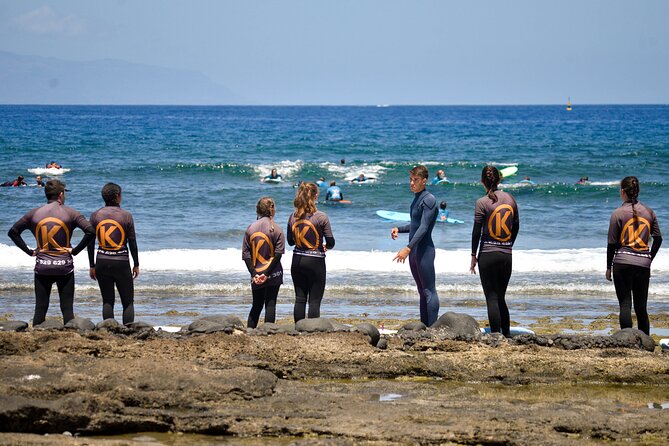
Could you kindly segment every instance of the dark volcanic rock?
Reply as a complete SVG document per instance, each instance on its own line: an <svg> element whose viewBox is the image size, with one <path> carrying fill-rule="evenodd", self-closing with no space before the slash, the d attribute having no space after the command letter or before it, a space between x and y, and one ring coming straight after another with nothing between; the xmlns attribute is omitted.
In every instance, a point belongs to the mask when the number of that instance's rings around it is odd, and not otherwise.
<svg viewBox="0 0 669 446"><path fill-rule="evenodd" d="M21 321L0 321L0 331L10 331L21 332L26 331L29 325L27 322Z"/></svg>
<svg viewBox="0 0 669 446"><path fill-rule="evenodd" d="M400 332L407 331L423 331L427 329L427 327L422 322L418 321L413 321L407 323L401 327L398 331Z"/></svg>
<svg viewBox="0 0 669 446"><path fill-rule="evenodd" d="M90 319L86 318L75 317L75 318L69 321L65 324L64 328L71 329L75 329L81 331L93 331L96 327L95 325Z"/></svg>
<svg viewBox="0 0 669 446"><path fill-rule="evenodd" d="M312 319L303 319L299 321L295 324L295 330L302 332L334 332L334 326L330 320L323 318L314 318Z"/></svg>
<svg viewBox="0 0 669 446"><path fill-rule="evenodd" d="M446 330L453 334L457 338L465 338L478 337L480 334L480 329L478 324L474 318L466 314L450 312L446 312L429 328L436 329Z"/></svg>
<svg viewBox="0 0 669 446"><path fill-rule="evenodd" d="M46 319L43 323L36 325L38 326L33 326L34 329L39 330L63 330L64 328L62 321L51 319Z"/></svg>
<svg viewBox="0 0 669 446"><path fill-rule="evenodd" d="M367 335L371 344L377 346L380 339L380 334L377 328L373 324L367 323L356 325L355 330L362 333Z"/></svg>
<svg viewBox="0 0 669 446"><path fill-rule="evenodd" d="M637 345L638 347L651 352L655 350L655 344L654 340L643 332L637 329L631 328L627 328L618 331L612 335L613 338L623 340L630 344Z"/></svg>
<svg viewBox="0 0 669 446"><path fill-rule="evenodd" d="M122 326L121 325L120 323L113 318L103 320L96 325L96 329L100 330L101 329L107 329L112 330L117 329Z"/></svg>

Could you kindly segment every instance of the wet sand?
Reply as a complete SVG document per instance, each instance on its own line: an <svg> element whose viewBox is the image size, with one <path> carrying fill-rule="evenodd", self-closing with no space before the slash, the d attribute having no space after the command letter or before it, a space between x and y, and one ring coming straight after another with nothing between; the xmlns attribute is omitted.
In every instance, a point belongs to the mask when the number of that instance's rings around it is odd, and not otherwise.
<svg viewBox="0 0 669 446"><path fill-rule="evenodd" d="M145 331L130 334L36 330L22 333L0 332L0 398L3 402L0 412L0 444L52 445L241 444L367 445L456 444L519 445L554 444L666 444L669 433L669 355L658 348L651 352L636 348L580 348L568 350L489 337L466 341L400 335L389 337L386 349L375 348L364 334L351 332L252 335L241 332L190 335ZM595 322L608 331L618 323L610 315ZM558 321L542 321L556 331L567 328ZM406 321L375 321L389 329ZM67 431L79 436L53 435ZM355 324L361 320L338 321Z"/></svg>

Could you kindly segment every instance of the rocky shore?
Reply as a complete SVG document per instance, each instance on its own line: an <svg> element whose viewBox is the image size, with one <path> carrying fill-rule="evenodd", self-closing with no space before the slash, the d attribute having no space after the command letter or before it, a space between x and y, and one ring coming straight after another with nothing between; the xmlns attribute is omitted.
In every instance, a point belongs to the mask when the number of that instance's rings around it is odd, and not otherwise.
<svg viewBox="0 0 669 446"><path fill-rule="evenodd" d="M669 355L661 351L650 338L635 330L625 330L610 336L563 335L521 335L511 339L479 333L477 322L467 316L447 312L430 330L418 323L405 324L396 334L379 334L374 324L321 320L302 321L298 324L267 325L248 331L237 318L227 316L203 318L174 334L139 323L126 327L109 320L95 326L87 320L77 320L68 328L53 322L30 330L24 322L0 322L0 445L207 445L220 444L339 445L482 444L486 445L589 444L666 444L669 437Z"/></svg>

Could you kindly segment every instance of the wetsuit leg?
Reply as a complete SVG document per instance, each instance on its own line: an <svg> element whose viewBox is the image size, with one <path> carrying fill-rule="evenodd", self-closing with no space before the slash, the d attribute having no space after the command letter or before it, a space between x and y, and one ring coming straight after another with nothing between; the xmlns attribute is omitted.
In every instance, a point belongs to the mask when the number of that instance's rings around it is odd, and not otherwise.
<svg viewBox="0 0 669 446"><path fill-rule="evenodd" d="M308 291L310 288L310 284L309 275L302 265L303 261L307 256L298 255L294 254L291 266L291 276L293 281L295 293L294 316L294 321L297 322L300 320L305 318L306 309L306 305L308 297Z"/></svg>
<svg viewBox="0 0 669 446"><path fill-rule="evenodd" d="M252 306L248 317L247 324L247 328L256 328L258 324L259 318L263 308L265 301L265 292L266 288L259 288L257 289L252 289L252 293L253 299Z"/></svg>
<svg viewBox="0 0 669 446"><path fill-rule="evenodd" d="M639 329L648 335L650 325L646 307L650 273L650 269L632 265L620 264L614 264L613 273L613 278L620 309L619 320L621 329L633 327L632 314L632 302L634 302L634 307L637 318Z"/></svg>
<svg viewBox="0 0 669 446"><path fill-rule="evenodd" d="M428 327L435 323L438 317L439 307L439 298L436 290L434 265L435 251L434 247L428 247L424 250L410 253L409 258L410 268L418 289L419 295L419 305L421 321Z"/></svg>
<svg viewBox="0 0 669 446"><path fill-rule="evenodd" d="M56 276L51 276L36 274L34 276L35 298L35 307L33 319L33 327L44 322L48 310L50 297L52 286L55 281Z"/></svg>
<svg viewBox="0 0 669 446"><path fill-rule="evenodd" d="M126 324L134 322L134 283L129 262L121 261L114 261L114 277L117 290L119 294L123 309L123 324Z"/></svg>
<svg viewBox="0 0 669 446"><path fill-rule="evenodd" d="M277 296L280 288L280 284L276 286L271 286L265 287L264 306L265 304L265 323L274 323L275 321Z"/></svg>
<svg viewBox="0 0 669 446"><path fill-rule="evenodd" d="M326 278L325 258L294 255L291 267L291 274L293 278L296 296L294 312L294 317L295 323L305 317L306 303L309 302L308 318L316 318L320 317L320 307L325 288Z"/></svg>
<svg viewBox="0 0 669 446"><path fill-rule="evenodd" d="M478 261L480 278L486 301L487 309L491 332L501 332L505 337L510 337L510 319L508 307L505 301L505 296L512 270L512 258L511 254L495 252L484 252L479 255Z"/></svg>
<svg viewBox="0 0 669 446"><path fill-rule="evenodd" d="M63 317L63 323L66 324L74 318L73 304L74 296L75 281L74 272L73 272L64 276L57 276L56 282L59 294L60 306Z"/></svg>
<svg viewBox="0 0 669 446"><path fill-rule="evenodd" d="M103 303L102 314L103 320L115 318L114 317L115 291L113 274L111 268L111 262L100 259L96 263L95 267L97 280L100 290Z"/></svg>
<svg viewBox="0 0 669 446"><path fill-rule="evenodd" d="M311 279L311 283L308 300L309 304L308 315L309 318L320 318L320 309L322 300L324 293L326 281L326 272L325 259L323 258L314 257L309 259Z"/></svg>
<svg viewBox="0 0 669 446"><path fill-rule="evenodd" d="M650 268L637 267L632 290L633 296L633 303L634 309L637 319L638 329L650 336L650 323L647 308L648 293L650 274Z"/></svg>

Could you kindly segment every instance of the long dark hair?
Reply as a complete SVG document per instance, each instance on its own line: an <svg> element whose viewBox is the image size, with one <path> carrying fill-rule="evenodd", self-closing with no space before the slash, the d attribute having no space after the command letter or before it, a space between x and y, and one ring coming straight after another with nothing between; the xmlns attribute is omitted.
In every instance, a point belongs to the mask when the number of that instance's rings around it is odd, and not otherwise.
<svg viewBox="0 0 669 446"><path fill-rule="evenodd" d="M494 204L497 200L497 197L494 192L496 191L501 179L499 171L495 166L488 165L483 168L481 176L481 181L483 185L487 188L488 192L488 196Z"/></svg>
<svg viewBox="0 0 669 446"><path fill-rule="evenodd" d="M638 197L640 189L639 184L638 178L634 176L627 176L621 180L620 187L626 194L632 205L633 218L636 224L638 217L636 210L634 206L638 201Z"/></svg>

